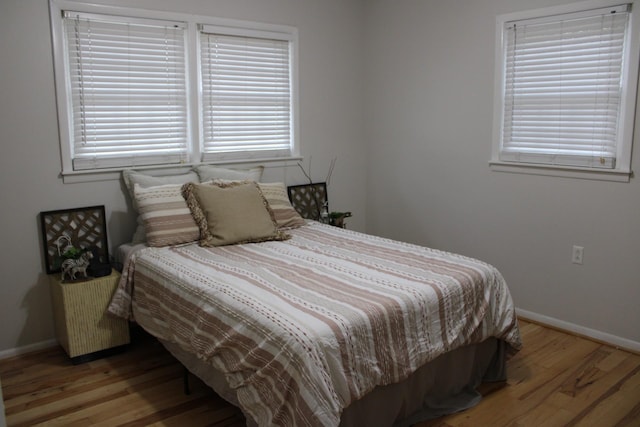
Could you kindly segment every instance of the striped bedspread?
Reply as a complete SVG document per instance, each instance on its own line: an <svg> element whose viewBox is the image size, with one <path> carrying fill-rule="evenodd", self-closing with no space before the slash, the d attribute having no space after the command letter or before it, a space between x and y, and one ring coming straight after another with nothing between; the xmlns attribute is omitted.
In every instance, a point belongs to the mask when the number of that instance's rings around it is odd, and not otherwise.
<svg viewBox="0 0 640 427"><path fill-rule="evenodd" d="M501 275L494 267L480 261L444 252L319 224L313 223L290 231L291 240L203 249L195 244L180 247L150 248L139 250L127 262L120 285L109 308L112 313L132 319L145 319L144 328L158 337L175 343L224 372L243 409L262 426L337 426L343 409L377 386L401 381L427 362L450 350L494 336L504 340L516 351L522 346L511 296Z"/></svg>

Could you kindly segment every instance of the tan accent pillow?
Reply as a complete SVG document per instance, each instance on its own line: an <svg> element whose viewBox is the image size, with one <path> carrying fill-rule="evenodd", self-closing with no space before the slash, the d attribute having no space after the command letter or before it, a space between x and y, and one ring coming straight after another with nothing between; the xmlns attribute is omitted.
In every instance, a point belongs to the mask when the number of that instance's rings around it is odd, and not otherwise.
<svg viewBox="0 0 640 427"><path fill-rule="evenodd" d="M200 229L200 246L218 246L242 243L253 243L274 240L284 240L290 237L279 230L272 211L256 182L233 182L225 184L214 183L208 184L185 184L182 188L182 193L193 216Z"/></svg>
<svg viewBox="0 0 640 427"><path fill-rule="evenodd" d="M273 211L275 219L279 228L296 228L306 224L306 222L292 206L288 197L284 183L277 182L275 183L258 183L259 186L265 198Z"/></svg>
<svg viewBox="0 0 640 427"><path fill-rule="evenodd" d="M166 246L194 242L200 239L200 231L182 194L182 184L173 184L144 188L136 183L134 187L135 199L145 231L147 245L155 247Z"/></svg>

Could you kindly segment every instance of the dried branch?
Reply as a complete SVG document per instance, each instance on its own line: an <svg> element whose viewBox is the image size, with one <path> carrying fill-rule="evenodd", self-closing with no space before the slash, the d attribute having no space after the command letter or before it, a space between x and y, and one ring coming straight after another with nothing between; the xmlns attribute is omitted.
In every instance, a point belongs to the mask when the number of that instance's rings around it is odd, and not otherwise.
<svg viewBox="0 0 640 427"><path fill-rule="evenodd" d="M311 172L312 156L309 156L309 161L308 172L304 167L301 162L296 163L300 169L311 185L313 181ZM328 187L329 186L331 177L338 157L334 157L331 161L330 165L325 181Z"/></svg>
<svg viewBox="0 0 640 427"><path fill-rule="evenodd" d="M309 181L310 185L311 183L312 185L313 181L310 174L311 168L311 158L310 156L309 163L309 173L306 172L303 166L300 162L297 163L302 172Z"/></svg>
<svg viewBox="0 0 640 427"><path fill-rule="evenodd" d="M328 173L325 181L327 185L328 186L329 186L331 177L335 166L336 160L337 162L337 157L334 157L331 162L330 165Z"/></svg>

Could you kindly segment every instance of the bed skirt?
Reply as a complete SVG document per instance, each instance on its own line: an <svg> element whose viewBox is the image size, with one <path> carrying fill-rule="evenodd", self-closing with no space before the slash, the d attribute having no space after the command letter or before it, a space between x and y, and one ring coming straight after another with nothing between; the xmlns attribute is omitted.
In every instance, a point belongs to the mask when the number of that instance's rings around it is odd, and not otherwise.
<svg viewBox="0 0 640 427"><path fill-rule="evenodd" d="M345 409L341 417L340 427L356 427L365 425L369 427L407 427L413 424L470 408L478 403L482 397L475 389L481 382L506 381L505 357L507 344L494 338L490 338L481 343L462 347L440 356L418 370L411 376L402 382L378 387ZM222 374L206 363L172 343L160 340L167 350L189 370L223 398L235 406L239 406L235 393L228 385ZM247 426L257 426L246 412Z"/></svg>

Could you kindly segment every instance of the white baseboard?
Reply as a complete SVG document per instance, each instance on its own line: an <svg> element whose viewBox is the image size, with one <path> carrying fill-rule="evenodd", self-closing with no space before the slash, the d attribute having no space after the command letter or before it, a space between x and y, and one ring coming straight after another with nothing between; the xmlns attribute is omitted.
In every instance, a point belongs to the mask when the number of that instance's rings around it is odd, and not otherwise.
<svg viewBox="0 0 640 427"><path fill-rule="evenodd" d="M636 353L640 353L640 342L635 341L624 338L564 321L554 318L525 310L516 308L517 315L530 320L578 335L580 335L600 342L605 343L624 350L628 350Z"/></svg>
<svg viewBox="0 0 640 427"><path fill-rule="evenodd" d="M48 340L23 346L5 350L0 351L0 359L3 359L31 352L48 348L58 345L57 341L54 339L50 339L52 340Z"/></svg>

